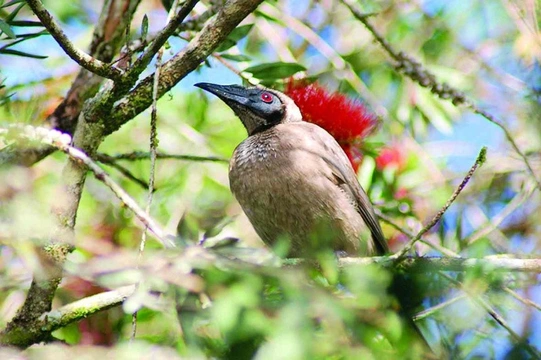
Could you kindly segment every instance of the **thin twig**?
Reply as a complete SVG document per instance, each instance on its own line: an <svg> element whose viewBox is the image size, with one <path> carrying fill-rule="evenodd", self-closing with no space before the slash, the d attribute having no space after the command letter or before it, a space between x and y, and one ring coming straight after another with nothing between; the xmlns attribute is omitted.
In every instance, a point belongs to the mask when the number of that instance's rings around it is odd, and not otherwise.
<svg viewBox="0 0 541 360"><path fill-rule="evenodd" d="M519 301L526 305L531 306L540 311L541 311L541 305L538 304L529 299L523 297L513 290L507 287L503 287L503 290L512 296Z"/></svg>
<svg viewBox="0 0 541 360"><path fill-rule="evenodd" d="M253 80L255 79L253 77L249 76L246 75L246 73L238 69L228 61L221 56L217 53L213 53L212 56L218 60L221 63L228 69L232 72L239 76L242 79L248 82L249 84L253 85L257 85L257 82Z"/></svg>
<svg viewBox="0 0 541 360"><path fill-rule="evenodd" d="M508 332L516 343L524 344L524 348L536 359L540 359L541 357L537 350L527 343L524 340L520 335L515 332L507 322L499 313L494 310L490 304L479 295L473 294L458 281L443 272L438 273L458 288L463 291L476 303L480 306L501 326Z"/></svg>
<svg viewBox="0 0 541 360"><path fill-rule="evenodd" d="M112 162L107 162L106 164L116 169L117 170L123 175L130 180L131 180L144 189L148 189L148 183L143 180L138 178L134 175L132 173L130 170L114 161L110 161Z"/></svg>
<svg viewBox="0 0 541 360"><path fill-rule="evenodd" d="M150 153L148 152L135 151L135 152L113 155L98 153L96 157L98 161L108 164L117 160L135 161L142 160L146 160L150 159ZM227 163L230 161L224 158L211 156L203 156L189 155L173 154L159 153L159 151L156 155L157 159L170 159L179 160L194 161L217 162L222 162Z"/></svg>
<svg viewBox="0 0 541 360"><path fill-rule="evenodd" d="M483 147L480 152L475 162L459 186L455 190L453 194L442 208L427 225L425 225L421 231L406 244L402 250L391 256L391 258L397 259L402 257L406 255L416 242L438 222L444 214L464 188L471 178L478 167L484 163L486 159L486 154L487 148Z"/></svg>
<svg viewBox="0 0 541 360"><path fill-rule="evenodd" d="M541 180L538 179L525 153L521 151L513 137L509 131L501 121L491 114L480 108L462 92L445 83L438 83L435 75L422 66L422 64L407 54L401 51L396 51L390 44L375 28L370 22L367 15L359 11L351 0L340 0L347 6L351 12L369 31L377 41L396 62L395 66L396 70L403 73L423 87L427 88L442 99L450 99L454 105L463 105L475 113L480 115L500 128L504 133L512 147L522 159L532 179L536 184L537 188L541 191Z"/></svg>
<svg viewBox="0 0 541 360"><path fill-rule="evenodd" d="M445 301L439 304L426 309L420 312L413 316L413 321L418 321L428 317L441 310L455 303L460 300L464 299L467 295L465 294L459 294L459 295Z"/></svg>
<svg viewBox="0 0 541 360"><path fill-rule="evenodd" d="M156 36L143 53L135 62L132 66L132 68L129 72L129 76L133 74L139 74L146 68L153 58L168 40L171 35L173 35L179 26L184 20L199 1L200 0L187 0L182 6L176 15L169 17L169 20L167 24Z"/></svg>
<svg viewBox="0 0 541 360"><path fill-rule="evenodd" d="M158 89L161 68L162 64L163 46L158 49L152 96L150 127L150 162L149 177L147 202L145 212L150 217L150 211L153 198L155 177L155 168L157 156L158 139L157 120L157 111ZM139 249L138 260L142 258L146 243L146 239L148 227L146 227L142 233ZM132 315L132 331L130 341L135 339L137 331L137 323L138 311L135 311ZM167 20L169 24L171 23L178 6L180 0L174 0L170 9ZM136 286L137 288L141 285L139 281ZM139 268L139 260L137 266Z"/></svg>
<svg viewBox="0 0 541 360"><path fill-rule="evenodd" d="M537 258L518 258L505 256L489 256L482 258L461 258L439 257L419 257L415 256L399 258L395 258L387 256L377 257L355 258L338 258L339 267L376 264L385 267L394 267L398 265L409 272L446 271L451 271L456 272L482 268L488 271L516 272L535 273L541 273L541 259ZM286 259L283 264L294 265L303 260L297 259Z"/></svg>
<svg viewBox="0 0 541 360"><path fill-rule="evenodd" d="M49 12L45 8L40 0L26 0L27 3L32 10L39 19L43 25L49 32L69 57L71 58L81 66L91 72L109 79L117 80L121 77L123 73L121 69L109 65L89 55L83 51L75 47L73 43L68 38L59 25Z"/></svg>
<svg viewBox="0 0 541 360"><path fill-rule="evenodd" d="M500 212L490 219L486 225L478 228L463 240L464 244L470 245L476 241L484 237L489 234L496 229L503 221L523 204L526 200L530 199L531 194L532 195L536 188L532 186L531 188L526 191L524 191L514 197Z"/></svg>
<svg viewBox="0 0 541 360"><path fill-rule="evenodd" d="M55 130L39 127L26 126L22 127L18 126L13 126L9 128L14 131L19 138L34 141L38 141L44 144L51 145L65 153L73 159L82 163L93 173L95 177L106 185L134 214L155 236L165 247L175 247L174 243L167 237L165 232L152 218L148 216L130 196L96 163L86 154L82 151L70 145L71 139L69 135L61 133Z"/></svg>
<svg viewBox="0 0 541 360"><path fill-rule="evenodd" d="M376 214L381 220L407 236L410 240L414 238L415 234L399 225L392 219L386 215L382 213L379 209L375 209ZM453 251L436 244L428 241L421 238L418 241L430 247L446 256L451 257L455 257L457 258L461 256Z"/></svg>
<svg viewBox="0 0 541 360"><path fill-rule="evenodd" d="M225 1L213 1L210 5L205 12L198 16L186 21L179 25L176 32L178 33L186 31L197 31L201 30L202 26L208 19L216 14Z"/></svg>

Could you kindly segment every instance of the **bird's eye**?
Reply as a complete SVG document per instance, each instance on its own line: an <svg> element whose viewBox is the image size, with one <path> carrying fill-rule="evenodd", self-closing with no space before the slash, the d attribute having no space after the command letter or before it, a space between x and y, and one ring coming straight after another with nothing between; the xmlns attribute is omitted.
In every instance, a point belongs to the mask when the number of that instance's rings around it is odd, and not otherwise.
<svg viewBox="0 0 541 360"><path fill-rule="evenodd" d="M273 101L273 97L270 93L266 92L263 92L260 96L261 100L266 103L271 103Z"/></svg>

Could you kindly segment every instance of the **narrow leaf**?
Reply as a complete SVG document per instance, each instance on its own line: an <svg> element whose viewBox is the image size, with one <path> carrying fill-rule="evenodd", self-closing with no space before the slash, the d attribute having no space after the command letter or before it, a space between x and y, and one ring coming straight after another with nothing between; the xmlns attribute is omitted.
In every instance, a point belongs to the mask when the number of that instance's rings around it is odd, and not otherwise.
<svg viewBox="0 0 541 360"><path fill-rule="evenodd" d="M216 50L217 53L222 52L230 48L243 38L247 36L254 24L249 24L247 25L239 26L232 31L226 39Z"/></svg>
<svg viewBox="0 0 541 360"><path fill-rule="evenodd" d="M225 59L239 62L248 61L252 59L248 56L240 54L220 54L221 57Z"/></svg>
<svg viewBox="0 0 541 360"><path fill-rule="evenodd" d="M147 33L148 35L149 23L148 18L146 14L143 17L141 25L141 39L144 41L146 41Z"/></svg>
<svg viewBox="0 0 541 360"><path fill-rule="evenodd" d="M11 6L15 4L25 2L25 0L14 0L9 2L8 2L0 6L0 8L3 8Z"/></svg>
<svg viewBox="0 0 541 360"><path fill-rule="evenodd" d="M43 27L42 23L40 21L20 20L14 20L9 22L9 25L13 26L24 27Z"/></svg>
<svg viewBox="0 0 541 360"><path fill-rule="evenodd" d="M0 30L6 34L9 38L14 39L16 38L16 36L14 32L13 32L11 28L4 20L0 19Z"/></svg>
<svg viewBox="0 0 541 360"><path fill-rule="evenodd" d="M269 80L286 78L291 76L298 72L307 70L304 66L296 63L275 62L271 63L262 64L250 67L249 67L243 71L250 73L255 77L259 79Z"/></svg>
<svg viewBox="0 0 541 360"><path fill-rule="evenodd" d="M10 49L4 49L0 51L0 53L8 55L12 55L26 57L30 58L43 59L47 58L48 56L32 54L21 51Z"/></svg>

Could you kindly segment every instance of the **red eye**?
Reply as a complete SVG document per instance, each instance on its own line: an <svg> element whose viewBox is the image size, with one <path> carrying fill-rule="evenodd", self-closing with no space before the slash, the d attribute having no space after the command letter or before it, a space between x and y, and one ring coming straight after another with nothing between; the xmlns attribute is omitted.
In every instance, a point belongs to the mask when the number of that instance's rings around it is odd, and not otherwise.
<svg viewBox="0 0 541 360"><path fill-rule="evenodd" d="M270 103L273 101L273 97L270 93L266 92L263 92L260 96L261 100L265 102L266 103Z"/></svg>

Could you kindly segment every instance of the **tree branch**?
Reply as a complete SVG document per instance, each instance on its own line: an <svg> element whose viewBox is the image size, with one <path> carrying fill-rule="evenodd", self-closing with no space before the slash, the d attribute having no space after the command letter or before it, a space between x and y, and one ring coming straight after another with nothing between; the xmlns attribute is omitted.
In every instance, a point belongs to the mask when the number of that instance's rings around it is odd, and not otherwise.
<svg viewBox="0 0 541 360"><path fill-rule="evenodd" d="M541 258L515 258L514 255L502 255L490 256L482 258L458 258L436 257L407 257L403 258L383 257L361 258L340 258L338 261L340 266L362 265L377 264L386 267L398 266L410 272L445 271L454 271L458 272L481 268L487 271L517 272L536 273L541 273Z"/></svg>
<svg viewBox="0 0 541 360"><path fill-rule="evenodd" d="M52 332L89 316L98 312L103 311L122 304L135 290L135 286L131 285L114 290L102 293L79 300L54 310L50 311L44 313L28 327L23 329L19 328L14 328L9 331L5 331L0 334L0 344L15 346L20 348L24 348L48 338Z"/></svg>
<svg viewBox="0 0 541 360"><path fill-rule="evenodd" d="M466 176L443 207L434 217L428 224L424 226L422 230L404 246L404 248L395 254L390 257L397 259L403 257L423 235L431 229L441 218L447 210L455 200L469 181L478 167L484 163L486 159L486 147L483 147L480 152L474 164L471 168Z"/></svg>
<svg viewBox="0 0 541 360"><path fill-rule="evenodd" d="M537 177L526 155L520 149L510 132L501 121L491 114L477 106L474 101L470 99L462 92L445 83L438 83L435 75L423 67L421 63L402 51L398 52L389 43L374 27L370 22L368 17L373 14L364 14L359 11L351 0L341 0L349 9L356 19L358 19L369 31L383 48L396 62L395 69L409 77L423 87L427 88L442 99L450 99L454 105L463 105L486 119L500 128L513 148L522 159L532 179L535 183L538 189L541 190L541 181Z"/></svg>
<svg viewBox="0 0 541 360"><path fill-rule="evenodd" d="M227 2L215 17L211 19L186 47L163 65L159 83L158 95L161 97L188 74L199 66L229 34L243 19L256 9L263 0L232 0ZM105 134L109 134L115 131L126 122L150 106L152 99L152 90L154 73L144 79L125 97L116 102L112 110L108 115Z"/></svg>
<svg viewBox="0 0 541 360"><path fill-rule="evenodd" d="M172 17L165 27L161 30L139 58L135 62L126 75L126 76L139 75L148 65L152 59L158 52L169 38L173 34L199 1L200 0L188 0L183 5L175 16Z"/></svg>
<svg viewBox="0 0 541 360"><path fill-rule="evenodd" d="M103 4L98 22L95 27L90 46L90 55L103 62L107 63L111 61L120 48L127 29L141 0L106 0ZM104 78L85 69L81 68L62 102L57 107L47 120L54 129L73 135L84 100L95 95ZM26 166L30 166L49 155L56 150L52 147L43 146L36 148L21 147L17 148L9 147L0 150L0 164L18 164Z"/></svg>
<svg viewBox="0 0 541 360"><path fill-rule="evenodd" d="M45 8L40 0L26 0L27 3L32 10L39 19L43 25L49 32L69 57L71 58L81 66L91 72L110 79L117 80L120 78L123 72L120 69L102 62L79 49L75 47L65 34L59 25L49 12Z"/></svg>
<svg viewBox="0 0 541 360"><path fill-rule="evenodd" d="M159 226L155 222L122 188L111 179L109 175L86 154L82 151L70 145L71 139L69 135L61 133L57 131L44 128L27 126L23 128L19 127L11 127L21 132L15 135L21 139L25 139L33 141L38 141L56 148L70 156L70 158L83 165L93 173L97 179L104 183L135 215L145 227L149 229L162 244L167 247L175 247L175 244L166 236L166 232Z"/></svg>
<svg viewBox="0 0 541 360"><path fill-rule="evenodd" d="M111 164L118 160L135 161L142 160L146 160L150 159L150 153L148 152L135 151L135 152L114 155L110 155L102 153L96 154L96 159L102 163ZM220 162L227 163L230 161L224 158L212 156L180 155L182 154L169 154L157 152L157 159L167 159L182 160L191 161L214 162Z"/></svg>

